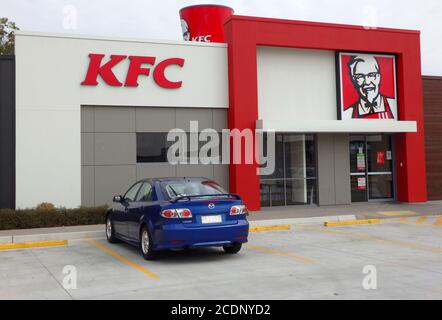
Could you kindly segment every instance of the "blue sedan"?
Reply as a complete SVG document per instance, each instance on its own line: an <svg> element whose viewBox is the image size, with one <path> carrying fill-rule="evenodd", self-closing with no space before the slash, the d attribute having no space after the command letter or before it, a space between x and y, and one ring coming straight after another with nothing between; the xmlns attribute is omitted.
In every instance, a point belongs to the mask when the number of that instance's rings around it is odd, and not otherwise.
<svg viewBox="0 0 442 320"><path fill-rule="evenodd" d="M144 258L150 260L155 258L157 252L161 250L197 247L222 247L226 253L234 254L239 252L243 243L247 242L249 227L247 219L248 212L246 207L238 195L226 193L215 181L203 178L156 178L138 181L122 196L115 196L113 200L114 204L106 213L106 235L109 242L113 243L123 241L139 247Z"/></svg>

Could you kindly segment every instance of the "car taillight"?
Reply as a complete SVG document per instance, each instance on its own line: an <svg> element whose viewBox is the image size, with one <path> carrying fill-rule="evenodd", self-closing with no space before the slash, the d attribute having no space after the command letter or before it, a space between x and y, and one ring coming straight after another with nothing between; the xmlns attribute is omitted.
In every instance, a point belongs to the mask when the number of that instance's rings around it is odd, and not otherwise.
<svg viewBox="0 0 442 320"><path fill-rule="evenodd" d="M177 212L180 218L192 218L192 214L190 210L188 209L176 209Z"/></svg>
<svg viewBox="0 0 442 320"><path fill-rule="evenodd" d="M192 214L190 210L188 209L166 209L168 210L164 210L161 212L161 216L165 218L192 218Z"/></svg>
<svg viewBox="0 0 442 320"><path fill-rule="evenodd" d="M178 215L175 209L166 209L168 210L164 210L161 212L161 216L163 216L165 218L178 218Z"/></svg>
<svg viewBox="0 0 442 320"><path fill-rule="evenodd" d="M248 214L248 210L245 205L235 205L237 206L232 206L230 210L230 215L237 215Z"/></svg>

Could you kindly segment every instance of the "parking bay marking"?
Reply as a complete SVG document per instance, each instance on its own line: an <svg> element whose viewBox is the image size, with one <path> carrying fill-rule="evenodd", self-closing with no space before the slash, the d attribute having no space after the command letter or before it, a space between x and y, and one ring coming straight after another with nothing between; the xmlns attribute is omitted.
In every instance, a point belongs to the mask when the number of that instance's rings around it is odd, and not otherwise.
<svg viewBox="0 0 442 320"><path fill-rule="evenodd" d="M422 216L413 221L408 218L403 217L399 219L399 222L406 223L411 225L428 226L432 225L434 227L441 227L442 225L442 215L437 215L435 216ZM396 221L392 221L390 222L394 222Z"/></svg>
<svg viewBox="0 0 442 320"><path fill-rule="evenodd" d="M422 244L406 242L407 241L385 239L381 237L366 235L368 234L361 234L349 232L339 231L327 229L320 229L312 227L303 227L304 230L307 230L317 232L333 234L352 237L356 237L361 239L375 241L381 243L396 245L404 248L413 249L430 252L439 254L442 253L442 248L434 246Z"/></svg>
<svg viewBox="0 0 442 320"><path fill-rule="evenodd" d="M441 227L442 225L442 216L439 216L434 223L433 226L437 227Z"/></svg>
<svg viewBox="0 0 442 320"><path fill-rule="evenodd" d="M381 211L377 213L386 216L406 216L406 215L410 216L412 215L416 215L417 213L413 211Z"/></svg>
<svg viewBox="0 0 442 320"><path fill-rule="evenodd" d="M87 242L95 246L111 255L115 258L138 270L139 271L156 280L158 280L159 276L154 273L146 268L128 259L114 251L110 249L96 241L88 238Z"/></svg>
<svg viewBox="0 0 442 320"><path fill-rule="evenodd" d="M415 224L421 224L427 220L429 218L426 216L421 216L423 217L419 217L415 222Z"/></svg>
<svg viewBox="0 0 442 320"><path fill-rule="evenodd" d="M250 249L264 253L267 253L276 255L288 258L302 262L308 264L315 264L319 263L316 260L309 258L278 250L265 247L251 244L247 243L245 246Z"/></svg>

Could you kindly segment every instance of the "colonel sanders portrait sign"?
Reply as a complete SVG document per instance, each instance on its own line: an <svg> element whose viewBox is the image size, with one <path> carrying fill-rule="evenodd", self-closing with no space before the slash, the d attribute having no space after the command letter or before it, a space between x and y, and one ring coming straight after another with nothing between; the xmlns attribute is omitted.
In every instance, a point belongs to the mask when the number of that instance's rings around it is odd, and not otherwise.
<svg viewBox="0 0 442 320"><path fill-rule="evenodd" d="M339 99L338 108L338 117L340 120L361 119L397 120L397 105L395 56L391 55L364 54L358 53L346 53L342 52L337 55L338 90Z"/></svg>

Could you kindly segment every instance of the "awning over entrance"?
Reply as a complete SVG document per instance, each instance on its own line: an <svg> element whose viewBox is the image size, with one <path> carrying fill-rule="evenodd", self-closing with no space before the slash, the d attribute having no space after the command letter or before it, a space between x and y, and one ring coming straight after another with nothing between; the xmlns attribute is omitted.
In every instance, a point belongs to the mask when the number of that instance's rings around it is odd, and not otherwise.
<svg viewBox="0 0 442 320"><path fill-rule="evenodd" d="M381 133L394 133L417 132L417 125L416 121L398 121L392 120L372 121L360 119L348 120L349 121L331 120L312 120L296 121L284 119L277 120L256 120L256 128L266 131L274 130L278 132L297 133Z"/></svg>

